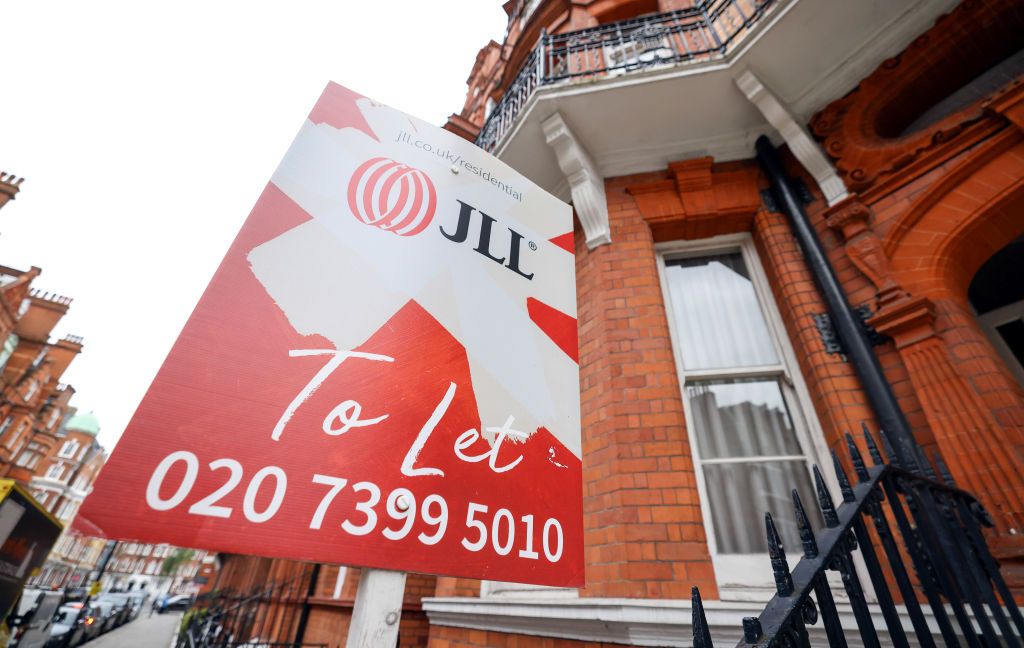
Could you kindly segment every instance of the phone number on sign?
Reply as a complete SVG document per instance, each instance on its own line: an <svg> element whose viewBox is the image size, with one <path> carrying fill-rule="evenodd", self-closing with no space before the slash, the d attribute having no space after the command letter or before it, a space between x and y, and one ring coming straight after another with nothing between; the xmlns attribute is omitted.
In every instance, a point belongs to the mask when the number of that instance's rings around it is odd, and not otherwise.
<svg viewBox="0 0 1024 648"><path fill-rule="evenodd" d="M488 506L469 501L461 544L467 551L478 552L490 547L498 556L507 556L517 549L519 558L539 560L541 552L549 562L557 563L563 554L563 531L558 519L548 518L542 526L540 553L536 549L534 535L535 523L533 514L520 516L518 525L512 511L500 507L488 521ZM384 499L384 511L388 519L380 532L387 540L397 541L408 537L418 517L430 529L415 536L419 542L428 546L438 544L444 537L449 527L449 509L447 501L439 494L428 494L417 507L417 496L407 488L395 488ZM200 461L196 455L187 451L176 451L166 456L155 469L146 488L146 504L155 511L169 511L182 504L192 491L200 472ZM272 519L280 509L287 493L288 479L284 470L276 466L267 466L257 471L249 480L243 495L242 515L251 523L263 523ZM241 485L245 472L239 461L221 457L208 463L210 471L228 470L228 479L224 484L189 507L188 514L228 519L234 515L234 508L217 503ZM341 525L341 529L352 536L364 536L373 533L381 526L378 509L383 493L374 482L360 481L351 485L351 490L362 498ZM336 497L349 486L349 479L314 473L312 483L327 488L309 522L309 529L319 530ZM184 463L185 474L171 497L163 498L160 493L170 470L178 463ZM257 496L272 489L271 501L261 510L257 510ZM395 527L390 526L392 522L400 523Z"/></svg>

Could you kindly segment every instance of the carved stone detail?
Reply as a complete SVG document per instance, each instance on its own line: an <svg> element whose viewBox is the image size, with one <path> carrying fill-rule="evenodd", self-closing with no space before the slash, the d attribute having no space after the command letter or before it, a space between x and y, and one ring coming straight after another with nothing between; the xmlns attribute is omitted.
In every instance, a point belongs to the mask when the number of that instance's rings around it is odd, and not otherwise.
<svg viewBox="0 0 1024 648"><path fill-rule="evenodd" d="M574 207L584 231L588 248L592 249L600 245L611 242L609 218L603 176L598 172L597 167L591 156L562 118L557 112L543 122L542 126L547 143L555 153L560 168L569 183Z"/></svg>
<svg viewBox="0 0 1024 648"><path fill-rule="evenodd" d="M829 205L833 205L847 197L848 193L845 185L828 159L794 115L763 83L758 77L748 70L735 80L736 85L753 104L758 108L769 124L776 129L785 141L793 154L815 179Z"/></svg>
<svg viewBox="0 0 1024 648"><path fill-rule="evenodd" d="M992 0L988 2L963 2L951 12L939 18L934 26L916 39L900 54L885 61L849 94L833 102L811 119L811 131L821 140L825 151L834 161L838 171L852 191L862 192L875 183L934 152L940 157L951 141L956 140L966 147L972 140L964 133L1003 127L1002 119L987 119L986 102L977 102L917 131L900 133L904 124L890 121L915 112L917 98L940 97L954 88L947 88L950 79L968 81L975 68L988 63L986 57L999 57L1004 39L1012 39L1024 23L1015 0Z"/></svg>
<svg viewBox="0 0 1024 648"><path fill-rule="evenodd" d="M655 236L655 240L692 239L749 230L754 216L761 207L760 195L758 191L758 168L753 163L735 163L715 164L711 157L703 157L668 164L668 178L628 185L627 189Z"/></svg>
<svg viewBox="0 0 1024 648"><path fill-rule="evenodd" d="M845 251L852 262L872 283L878 289L878 308L883 310L890 304L905 298L907 294L894 279L882 241L869 225L872 215L870 209L859 201L850 199L834 207L827 216L826 223L830 228L840 233L845 242Z"/></svg>

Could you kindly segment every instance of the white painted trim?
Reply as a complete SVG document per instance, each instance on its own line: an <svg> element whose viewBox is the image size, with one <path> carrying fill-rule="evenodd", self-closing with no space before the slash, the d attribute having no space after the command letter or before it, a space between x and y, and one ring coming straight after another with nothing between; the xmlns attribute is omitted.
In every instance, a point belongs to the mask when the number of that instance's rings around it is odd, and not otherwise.
<svg viewBox="0 0 1024 648"><path fill-rule="evenodd" d="M913 0L896 20L883 24L840 62L805 85L805 89L794 97L781 97L791 107L797 123L805 123L811 115L851 90L884 60L898 53L935 22L934 6L944 13L956 6L960 0ZM751 50L782 20L800 4L800 0L782 0L723 58L712 61L686 64L668 69L659 68L587 81L570 81L537 88L528 98L516 116L515 123L495 145L494 154L503 160L506 151L535 113L543 120L546 112L558 110L559 99L635 85L653 83L730 70L742 62L745 66ZM764 129L748 129L688 142L686 150L680 151L680 142L671 142L652 146L599 152L594 155L600 171L606 178L662 170L668 162L711 154L718 162L751 158L755 139L762 134L768 134L775 144L779 143L778 135L766 125Z"/></svg>
<svg viewBox="0 0 1024 648"><path fill-rule="evenodd" d="M603 178L588 151L565 122L560 114L556 112L543 122L542 126L546 142L555 153L559 167L569 184L575 210L585 233L587 247L592 249L600 245L611 242L608 211Z"/></svg>
<svg viewBox="0 0 1024 648"><path fill-rule="evenodd" d="M849 195L843 182L828 159L794 115L752 71L746 70L734 82L741 91L759 110L771 126L777 130L788 145L791 152L815 179L830 206L839 202Z"/></svg>
<svg viewBox="0 0 1024 648"><path fill-rule="evenodd" d="M1009 304L976 317L983 331L995 348L1007 368L1020 384L1024 387L1024 369L1014 355L1012 350L999 333L996 327L1018 320L1024 319L1024 301Z"/></svg>
<svg viewBox="0 0 1024 648"><path fill-rule="evenodd" d="M749 274L780 364L750 368L754 375L781 377L783 396L789 407L798 442L803 450L808 472L811 465L817 463L830 483L835 483L829 452L809 395L762 265L749 232L712 237L694 241L674 241L656 245L659 275L683 403L687 429L693 431L695 427L685 391L687 380L705 380L708 371L687 371L682 362L666 272L666 258L693 257L733 251L740 252ZM695 435L688 434L707 542L721 596L725 600L761 600L772 591L772 582L751 580L768 565L766 554L719 554L701 456ZM793 565L799 555L791 551ZM834 486L834 496L839 496L838 489ZM738 369L728 374L743 373Z"/></svg>
<svg viewBox="0 0 1024 648"><path fill-rule="evenodd" d="M648 646L692 646L692 608L689 600L660 599L581 598L574 600L537 599L516 601L468 598L424 598L422 604L431 624L513 634ZM715 644L728 645L741 639L742 617L759 615L765 605L763 600L755 603L704 601L705 613ZM839 603L840 621L850 637L857 636L856 623L850 607ZM883 646L892 646L879 606L871 605L870 609ZM828 645L821 622L808 628L812 646ZM898 606L901 623L910 634L914 630L904 607ZM923 606L924 614L934 635L938 636L938 628L928 606Z"/></svg>
<svg viewBox="0 0 1024 648"><path fill-rule="evenodd" d="M882 25L845 59L822 74L807 85L803 94L795 98L788 98L788 103L804 121L809 120L812 115L832 101L848 93L885 60L902 52L912 41L935 24L937 16L927 11L922 11L922 5L927 4L932 12L937 7L940 14L947 13L957 6L961 0L919 0L908 5L906 9L897 19ZM848 79L856 79L852 84Z"/></svg>

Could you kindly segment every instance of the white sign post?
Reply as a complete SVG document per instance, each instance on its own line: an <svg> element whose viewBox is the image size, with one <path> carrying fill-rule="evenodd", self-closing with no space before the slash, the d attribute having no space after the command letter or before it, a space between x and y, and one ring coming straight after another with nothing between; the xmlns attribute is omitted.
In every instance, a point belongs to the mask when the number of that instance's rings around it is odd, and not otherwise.
<svg viewBox="0 0 1024 648"><path fill-rule="evenodd" d="M407 573L376 569L364 569L361 574L350 624L346 646L350 648L376 648L380 646L394 646L397 640Z"/></svg>

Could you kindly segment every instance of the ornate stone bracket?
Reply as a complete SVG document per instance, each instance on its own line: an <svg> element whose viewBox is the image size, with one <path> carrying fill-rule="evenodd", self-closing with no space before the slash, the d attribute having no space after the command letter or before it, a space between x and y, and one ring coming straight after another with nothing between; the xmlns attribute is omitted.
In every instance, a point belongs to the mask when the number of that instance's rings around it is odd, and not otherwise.
<svg viewBox="0 0 1024 648"><path fill-rule="evenodd" d="M611 242L609 218L603 178L589 153L565 122L560 114L556 113L541 123L547 143L556 154L559 167L569 183L574 207L584 231L588 248L592 249L600 245Z"/></svg>
<svg viewBox="0 0 1024 648"><path fill-rule="evenodd" d="M759 110L771 126L776 129L785 141L793 154L815 179L830 206L835 204L846 198L848 193L845 185L828 159L794 115L763 83L758 77L748 70L734 81L744 94Z"/></svg>
<svg viewBox="0 0 1024 648"><path fill-rule="evenodd" d="M888 305L906 297L906 293L895 280L891 272L888 258L881 240L870 226L872 215L868 207L855 199L848 199L833 207L826 215L826 224L841 235L845 242L845 251L852 262L874 285L878 291L878 306L881 311Z"/></svg>

